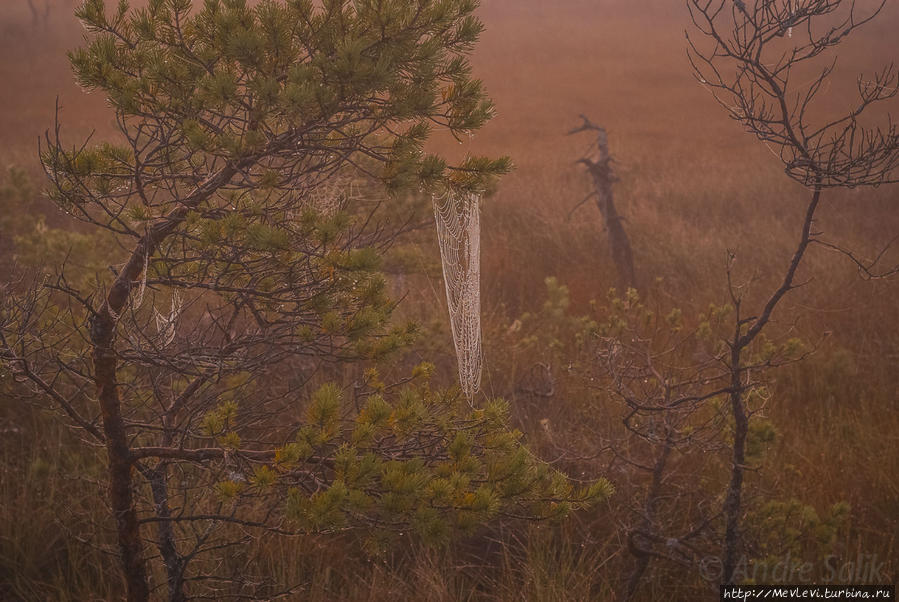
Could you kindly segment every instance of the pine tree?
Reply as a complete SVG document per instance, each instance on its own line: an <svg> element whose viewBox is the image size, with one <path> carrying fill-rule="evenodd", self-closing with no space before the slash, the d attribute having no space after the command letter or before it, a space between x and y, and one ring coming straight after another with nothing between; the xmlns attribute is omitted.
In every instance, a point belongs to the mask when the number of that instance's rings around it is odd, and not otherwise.
<svg viewBox="0 0 899 602"><path fill-rule="evenodd" d="M428 212L431 194L482 191L509 166L506 159L470 158L455 166L422 150L431 129L440 128L459 136L482 127L493 108L466 60L481 29L474 0L286 0L207 0L198 8L189 0L152 0L142 9L123 0L109 13L101 0L86 0L76 13L90 34L85 46L69 54L76 78L85 89L103 92L114 110L120 138L68 148L61 140L59 121L41 151L51 197L66 212L94 227L105 248L120 249L109 279L62 266L51 286L5 303L2 319L4 360L108 453L109 494L129 600L149 598L150 554L161 559L171 601L202 592L189 563L205 552L233 545L228 525L252 532L295 533L367 528L373 541L393 531L413 529L426 539L438 540L499 515L545 518L612 493L607 481L578 491L561 475L532 458L509 427L502 401L473 410L456 394L430 389L428 364L393 386L372 369L352 391L332 383L343 363L370 362L403 346L415 333L414 325L396 324L379 263L386 248ZM213 596L248 587L237 575L201 575Z"/></svg>

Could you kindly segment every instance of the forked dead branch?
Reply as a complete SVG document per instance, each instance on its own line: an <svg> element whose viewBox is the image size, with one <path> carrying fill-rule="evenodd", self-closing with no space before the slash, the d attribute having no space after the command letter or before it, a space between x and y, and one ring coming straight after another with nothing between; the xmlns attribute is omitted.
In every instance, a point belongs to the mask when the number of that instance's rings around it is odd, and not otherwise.
<svg viewBox="0 0 899 602"><path fill-rule="evenodd" d="M612 166L613 158L609 149L608 138L605 128L591 122L585 115L581 115L582 124L568 132L569 135L585 132L595 132L596 139L590 148L590 153L577 161L585 166L592 179L594 190L570 211L569 215L587 201L594 198L608 233L610 253L618 275L618 285L623 292L630 288L637 288L637 281L630 241L623 224L624 219L619 213L615 204L613 187L617 179Z"/></svg>

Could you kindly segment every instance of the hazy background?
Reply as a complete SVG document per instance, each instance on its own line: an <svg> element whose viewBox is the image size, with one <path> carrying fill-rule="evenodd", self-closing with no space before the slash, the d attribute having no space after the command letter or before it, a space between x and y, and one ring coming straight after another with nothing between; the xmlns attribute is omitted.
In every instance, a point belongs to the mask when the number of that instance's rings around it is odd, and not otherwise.
<svg viewBox="0 0 899 602"><path fill-rule="evenodd" d="M615 196L633 245L638 276L644 284L660 277L662 296L689 311L726 300L724 262L726 249L736 250L738 279L757 278L748 295L756 303L778 282L795 245L807 191L787 178L777 157L728 117L692 75L684 52L688 13L680 1L573 0L486 0L480 10L486 29L471 62L496 104L497 117L465 144L438 137L431 145L450 155L476 154L509 155L517 166L483 207L483 274L487 394L503 395L529 410L518 413L519 427L539 441L538 420L547 418L564 430L569 401L561 397L540 402L520 398L507 348L498 336L518 315L541 305L548 275L570 286L573 308L586 308L589 300L602 297L615 280L602 222L594 204L585 204L568 220L568 212L592 189L586 173L575 163L592 141L589 134L565 136L583 114L607 128L619 178ZM819 346L819 352L804 364L777 374L769 413L781 432L761 483L783 499L795 495L820 508L846 499L853 507L851 546L895 559L899 534L899 291L898 281L864 282L845 258L814 248L799 278L810 283L784 300L772 330L796 334ZM53 124L55 99L59 98L64 138L75 144L93 131L97 141L113 135L112 115L100 94L85 94L73 83L64 52L78 44L84 31L71 15L70 0L55 0L47 22L33 22L26 0L0 0L0 166L19 166L38 180L37 140ZM816 228L869 258L899 232L899 187L827 192ZM821 115L851 108L856 77L899 59L899 1L889 0L881 17L839 48L838 73L822 95ZM425 312L436 304L439 280L408 292L407 310ZM65 225L61 215L36 199L35 210L48 211L51 224ZM895 249L886 256L887 265L899 262ZM890 111L899 119L899 102L893 100Z"/></svg>

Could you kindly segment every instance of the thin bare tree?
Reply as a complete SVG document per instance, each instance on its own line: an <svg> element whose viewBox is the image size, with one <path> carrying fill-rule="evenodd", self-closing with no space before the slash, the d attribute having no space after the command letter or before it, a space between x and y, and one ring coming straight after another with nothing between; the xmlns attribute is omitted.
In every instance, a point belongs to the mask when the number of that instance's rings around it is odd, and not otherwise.
<svg viewBox="0 0 899 602"><path fill-rule="evenodd" d="M746 469L746 444L750 415L745 402L750 380L747 350L766 328L784 297L800 285L796 276L810 246L817 244L832 246L814 226L825 190L836 187L876 186L899 181L899 130L890 119L884 127L868 127L863 122L885 102L896 97L899 86L895 65L888 65L869 77L858 77L856 104L847 113L828 118L813 117L813 109L834 70L836 58L826 58L842 42L876 17L886 4L885 0L869 5L850 0L688 0L687 5L695 28L687 34L689 58L698 81L709 89L728 115L778 154L789 177L808 187L808 198L793 253L778 284L759 308L749 308L740 288L731 279L731 263L728 268L731 301L734 308L733 332L727 341L729 380L728 394L734 426L731 475L724 502L723 582L731 582L740 550L743 482ZM895 273L895 268L877 271L875 263L863 262L847 250L847 254L871 277Z"/></svg>

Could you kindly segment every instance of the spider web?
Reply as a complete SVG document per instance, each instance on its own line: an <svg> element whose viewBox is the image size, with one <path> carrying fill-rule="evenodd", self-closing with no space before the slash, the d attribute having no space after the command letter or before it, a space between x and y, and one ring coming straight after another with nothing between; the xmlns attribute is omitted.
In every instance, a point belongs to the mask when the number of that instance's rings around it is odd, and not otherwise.
<svg viewBox="0 0 899 602"><path fill-rule="evenodd" d="M450 322L457 359L460 384L465 395L471 400L480 387L482 362L480 315L480 231L479 196L475 194L456 194L449 192L441 197L434 197L433 201Z"/></svg>

